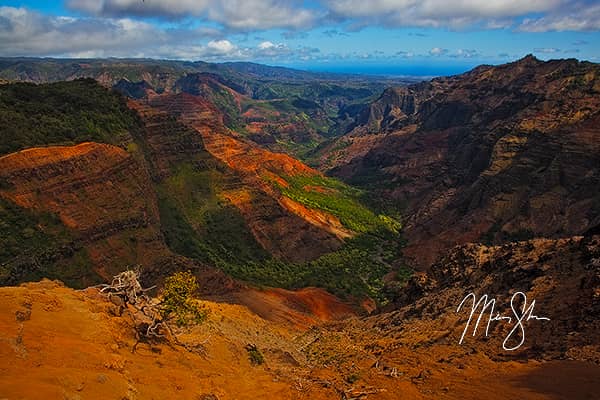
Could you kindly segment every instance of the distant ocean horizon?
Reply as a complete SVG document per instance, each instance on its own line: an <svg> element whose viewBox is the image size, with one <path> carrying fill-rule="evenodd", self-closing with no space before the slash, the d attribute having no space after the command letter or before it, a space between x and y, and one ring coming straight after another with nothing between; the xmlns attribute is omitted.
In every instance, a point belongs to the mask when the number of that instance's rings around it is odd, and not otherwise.
<svg viewBox="0 0 600 400"><path fill-rule="evenodd" d="M407 65L377 65L356 63L352 65L306 65L288 66L290 67L313 72L323 72L367 75L393 77L428 77L447 76L461 74L470 70L483 63L445 65L437 64Z"/></svg>

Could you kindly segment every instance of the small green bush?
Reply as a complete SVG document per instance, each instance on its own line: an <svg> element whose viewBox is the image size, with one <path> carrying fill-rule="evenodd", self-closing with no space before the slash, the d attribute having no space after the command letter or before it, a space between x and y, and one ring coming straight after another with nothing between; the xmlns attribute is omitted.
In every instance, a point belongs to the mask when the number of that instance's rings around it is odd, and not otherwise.
<svg viewBox="0 0 600 400"><path fill-rule="evenodd" d="M346 382L350 384L353 384L357 382L360 378L360 377L358 374L354 373L345 378Z"/></svg>
<svg viewBox="0 0 600 400"><path fill-rule="evenodd" d="M206 319L207 315L207 311L198 304L193 296L198 289L198 285L195 276L189 271L184 272L178 272L166 279L162 293L161 312L163 319L168 320L174 320L177 325L181 326L200 323Z"/></svg>
<svg viewBox="0 0 600 400"><path fill-rule="evenodd" d="M265 361L263 354L260 351L256 345L252 344L247 344L246 349L248 353L249 359L252 365L262 365Z"/></svg>

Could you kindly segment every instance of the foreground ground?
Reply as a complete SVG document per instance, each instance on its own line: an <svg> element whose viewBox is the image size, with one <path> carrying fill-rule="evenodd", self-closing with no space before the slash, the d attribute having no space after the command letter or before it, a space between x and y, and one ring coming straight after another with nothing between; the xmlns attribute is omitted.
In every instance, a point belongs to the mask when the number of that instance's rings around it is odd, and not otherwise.
<svg viewBox="0 0 600 400"><path fill-rule="evenodd" d="M459 346L453 340L427 346L417 346L424 336L435 334L421 329L405 329L402 338L378 336L375 329L366 330L362 320L355 318L341 322L325 321L348 314L341 304L328 304L328 298L316 293L304 293L307 300L281 292L253 292L251 304L262 317L245 306L218 302L204 302L211 312L207 322L179 336L183 346L174 344L141 344L132 352L136 340L128 317L115 315L115 306L93 289L74 291L54 282L44 281L0 290L0 399L226 399L482 399L597 399L600 368L597 364L566 360L543 362L494 361L470 346ZM251 365L245 346L255 343L267 361L262 365Z"/></svg>

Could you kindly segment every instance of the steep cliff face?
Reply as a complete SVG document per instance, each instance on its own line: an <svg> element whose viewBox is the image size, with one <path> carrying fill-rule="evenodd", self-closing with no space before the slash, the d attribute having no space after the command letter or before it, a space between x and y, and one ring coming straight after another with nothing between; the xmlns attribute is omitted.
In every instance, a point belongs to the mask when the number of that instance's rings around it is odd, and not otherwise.
<svg viewBox="0 0 600 400"><path fill-rule="evenodd" d="M365 125L359 127L324 152L323 162L334 174L375 189L396 208L403 210L406 219L405 232L409 242L406 253L418 267L426 267L441 253L456 244L481 240L499 244L506 240L538 236L557 237L583 233L600 222L600 195L596 189L600 182L600 113L600 70L597 65L569 60L543 62L529 56L517 62L497 67L481 66L461 76L435 79L429 82L389 91L366 111ZM371 125L378 133L372 134Z"/></svg>
<svg viewBox="0 0 600 400"><path fill-rule="evenodd" d="M122 79L113 85L113 89L117 91L125 96L129 98L138 99L145 98L150 96L157 95L154 89L147 81L133 82L126 79Z"/></svg>
<svg viewBox="0 0 600 400"><path fill-rule="evenodd" d="M399 88L387 88L380 97L361 111L354 127L351 128L361 127L368 132L375 133L388 132L400 129L409 124L415 122L417 114L420 110L420 106L423 99L420 92L412 88L401 87Z"/></svg>
<svg viewBox="0 0 600 400"><path fill-rule="evenodd" d="M0 160L0 179L5 183L0 196L22 208L56 215L73 236L61 255L61 249L55 249L57 254L49 256L59 262L63 257L70 258L82 250L97 274L106 280L128 265L145 264L151 269L157 267L170 253L164 245L160 229L156 198L147 172L136 162L132 156L120 148L108 144L84 143L76 146L60 147L32 148L4 156ZM17 275L43 264L43 254L24 254L9 262ZM85 267L77 273L83 276L88 275Z"/></svg>
<svg viewBox="0 0 600 400"><path fill-rule="evenodd" d="M285 201L277 187L277 182L285 182L281 177L301 174L320 175L319 173L287 155L269 152L234 135L223 124L222 114L207 100L185 93L175 95L166 95L151 99L147 105L130 102L131 107L138 111L145 121L152 161L156 165L169 164L171 169L178 163L197 161L195 166L222 170L222 182L216 185L214 195L237 208L257 243L269 253L281 259L292 261L303 261L313 259L327 252L337 249L342 243L340 239L349 236L335 216L298 206L294 208L292 200ZM180 133L164 134L170 130L163 121L169 121L169 115L177 116L183 125L179 125ZM181 138L186 129L190 143L164 146L164 142L168 136ZM169 149L181 148L182 152L174 160L168 161ZM160 179L166 178L169 172L164 172ZM196 164L203 159L204 165ZM158 122L162 117L163 123Z"/></svg>
<svg viewBox="0 0 600 400"><path fill-rule="evenodd" d="M229 127L234 128L242 127L243 123L240 117L242 108L242 102L250 100L248 97L240 93L244 88L231 81L226 80L219 75L207 73L198 73L196 74L189 74L177 81L173 90L177 93L185 93L199 98L213 105L219 111L217 112L223 119L223 123Z"/></svg>

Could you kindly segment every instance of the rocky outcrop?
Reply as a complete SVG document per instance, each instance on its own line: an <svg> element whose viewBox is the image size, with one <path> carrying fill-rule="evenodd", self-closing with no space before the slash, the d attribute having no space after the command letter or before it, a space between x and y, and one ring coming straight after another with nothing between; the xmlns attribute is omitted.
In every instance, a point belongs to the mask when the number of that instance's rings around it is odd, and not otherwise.
<svg viewBox="0 0 600 400"><path fill-rule="evenodd" d="M496 298L493 315L512 316L512 323L492 321L487 339L484 334L490 313L481 312L483 307L479 307L470 326L474 328L476 319L481 313L482 319L476 335L472 336L473 329L469 329L464 343L497 358L541 358L545 359L566 358L598 362L600 358L600 340L597 333L600 327L600 236L578 237L557 240L538 239L492 247L472 244L457 247L433 265L428 273L417 275L411 279L406 287L399 291L394 305L389 307L399 309L374 318L377 324L385 322L388 326L408 326L422 322L429 325L429 331L445 332L441 340L458 342L465 328L473 302L469 299L460 313L456 310L467 294L474 293L478 299L487 294L490 300ZM527 307L535 302L534 315L550 318L548 322L532 319L524 322L526 336L523 345L515 351L504 351L501 344L517 321L511 307L511 297L519 291L527 295ZM522 297L518 297L514 307L522 314ZM520 334L513 337L518 340L507 343L509 348L520 340Z"/></svg>
<svg viewBox="0 0 600 400"><path fill-rule="evenodd" d="M217 168L213 158L206 150L202 137L190 128L177 121L177 111L169 108L171 112L159 110L141 102L130 100L127 105L137 112L143 124L143 128L135 134L137 143L142 148L138 149L143 153L145 160L149 165L149 169L154 181L159 182L170 176L175 168L183 162L191 162L197 169L208 169ZM215 109L211 107L210 118L215 118L213 122L218 125L221 121ZM192 97L183 94L177 97ZM209 108L209 103L203 102Z"/></svg>
<svg viewBox="0 0 600 400"><path fill-rule="evenodd" d="M405 215L405 233L410 242L405 253L416 267L425 268L446 250L457 244L475 241L497 243L532 237L558 237L579 234L600 223L599 192L595 189L600 183L600 70L597 65L573 60L539 61L531 56L516 62L496 67L482 66L462 75L438 79L404 88L389 90L367 110L365 123L324 151L323 162L334 174L352 182L368 185ZM369 125L377 129L374 135L369 129Z"/></svg>
<svg viewBox="0 0 600 400"><path fill-rule="evenodd" d="M416 116L420 110L420 102L419 93L409 88L402 87L398 88L387 88L377 100L366 107L360 113L355 124L351 129L358 127L362 127L371 133L389 132L400 129L405 126L414 122Z"/></svg>

